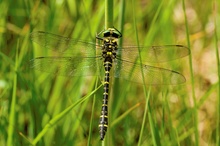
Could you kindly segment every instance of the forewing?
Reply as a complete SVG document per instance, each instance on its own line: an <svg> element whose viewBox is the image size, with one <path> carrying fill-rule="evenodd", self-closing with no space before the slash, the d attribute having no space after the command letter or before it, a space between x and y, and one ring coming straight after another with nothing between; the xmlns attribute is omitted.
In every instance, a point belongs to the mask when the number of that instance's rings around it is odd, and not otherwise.
<svg viewBox="0 0 220 146"><path fill-rule="evenodd" d="M41 31L37 31L32 33L31 33L30 37L32 41L38 44L43 47L50 49L53 51L58 52L56 53L67 54L73 56L78 53L80 53L87 57L91 57L95 55L96 53L96 48L100 48L100 46L95 44L96 43L84 41L76 39L68 38L70 37L65 37L50 33Z"/></svg>
<svg viewBox="0 0 220 146"><path fill-rule="evenodd" d="M139 60L139 58L141 54L142 62L144 63L149 62L153 63L164 62L168 61L173 60L184 57L190 54L190 50L186 47L181 45L168 45L164 46L151 46L147 47L145 46L141 46L139 47L140 51L140 55L139 54L138 47L136 46L126 46L122 48L119 48L118 51L121 55L122 53L122 60L126 60L131 62L135 62Z"/></svg>
<svg viewBox="0 0 220 146"><path fill-rule="evenodd" d="M185 77L181 74L175 71L170 70L162 68L145 65L136 64L126 61L117 60L115 66L115 77L118 78L123 78L129 81L149 85L173 85L180 84L185 82ZM143 72L143 78L142 75L142 70ZM121 64L120 68L119 65L119 64Z"/></svg>

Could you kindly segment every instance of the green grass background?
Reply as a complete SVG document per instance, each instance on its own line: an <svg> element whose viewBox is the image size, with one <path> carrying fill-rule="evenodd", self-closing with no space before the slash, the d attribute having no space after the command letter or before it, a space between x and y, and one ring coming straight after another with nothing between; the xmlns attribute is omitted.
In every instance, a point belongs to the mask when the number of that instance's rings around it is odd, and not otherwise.
<svg viewBox="0 0 220 146"><path fill-rule="evenodd" d="M105 28L105 7L103 0L79 0L46 0L42 1L28 0L2 0L0 4L0 102L0 145L17 146L31 145L48 146L57 145L61 146L108 145L125 145L129 146L138 145L219 145L219 113L219 102L220 98L219 87L220 68L217 60L219 43L220 10L215 8L220 6L220 1L186 1L183 9L183 1L167 0L145 0L133 1L129 0L124 2L115 0L112 8L114 12L114 26L123 33L123 44L137 44L137 34L139 44L148 46L153 45L182 44L190 47L191 55L182 59L160 64L161 67L175 70L184 74L187 80L185 84L176 86L145 86L122 80L114 81L110 90L109 109L109 127L104 143L99 140L98 122L102 103L102 87L95 92L92 92L101 84L100 79L79 77L59 77L30 69L28 65L29 60L37 56L49 56L48 50L30 42L29 35L32 31L40 30L79 39L94 41L96 34Z"/></svg>

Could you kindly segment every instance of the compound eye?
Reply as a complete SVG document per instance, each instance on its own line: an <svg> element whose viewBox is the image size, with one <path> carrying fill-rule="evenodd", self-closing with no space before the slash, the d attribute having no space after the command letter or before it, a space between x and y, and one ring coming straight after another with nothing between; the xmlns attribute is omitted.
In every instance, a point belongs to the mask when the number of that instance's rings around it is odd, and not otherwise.
<svg viewBox="0 0 220 146"><path fill-rule="evenodd" d="M104 35L104 37L106 37L110 36L110 32L105 32Z"/></svg>
<svg viewBox="0 0 220 146"><path fill-rule="evenodd" d="M119 34L115 33L113 33L112 36L116 38L119 38Z"/></svg>

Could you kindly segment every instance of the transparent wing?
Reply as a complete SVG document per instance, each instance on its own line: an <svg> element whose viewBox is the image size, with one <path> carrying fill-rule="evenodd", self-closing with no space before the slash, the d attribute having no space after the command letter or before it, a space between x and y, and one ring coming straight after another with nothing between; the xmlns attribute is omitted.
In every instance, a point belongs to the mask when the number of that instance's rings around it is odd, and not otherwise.
<svg viewBox="0 0 220 146"><path fill-rule="evenodd" d="M52 50L59 53L71 55L71 56L76 54L78 53L82 54L86 57L90 57L95 55L98 50L97 54L102 52L99 51L102 49L95 49L97 48L101 48L101 46L94 43L80 40L76 39L72 39L68 37L65 37L50 33L41 31L36 31L38 32L32 32L30 36L32 41L37 43L42 46ZM143 63L148 62L164 62L181 58L190 54L190 50L186 47L181 45L166 45L164 46L123 46L122 48L118 48L118 53L123 55L122 56L121 60L127 60L136 62L137 58L140 56L138 51L138 47L140 49L140 53L143 61Z"/></svg>
<svg viewBox="0 0 220 146"><path fill-rule="evenodd" d="M61 36L45 32L39 31L31 34L31 39L35 42L42 46L52 50L59 53L56 57L39 57L31 60L31 67L41 71L53 73L57 75L72 76L83 76L98 75L103 74L104 69L100 69L100 66L103 66L101 56L96 57L96 53L97 49L95 48L100 48L101 46L94 43L90 43L86 41L79 40ZM153 46L149 47L141 46L127 46L118 49L118 53L122 54L122 59L116 59L116 68L115 77L125 78L126 79L134 82L143 83L141 72L141 68L143 71L145 80L144 81L145 84L150 84L154 85L159 84L179 84L185 82L185 77L178 73L174 71L156 67L145 65L135 64L131 62L138 62L138 59L141 55L143 63L148 62L163 62L180 58L189 55L190 51L187 47L179 45L168 45L166 46ZM118 67L118 64L122 64L121 68ZM140 56L139 54L138 47L140 50ZM70 55L72 57L65 57Z"/></svg>
<svg viewBox="0 0 220 146"><path fill-rule="evenodd" d="M30 62L30 67L37 70L45 72L52 73L56 75L67 76L93 76L98 75L100 74L99 70L100 64L99 62L101 61L100 58L96 57L85 58L77 57L37 57L39 58L32 59Z"/></svg>
<svg viewBox="0 0 220 146"><path fill-rule="evenodd" d="M135 64L127 61L117 60L116 59L115 70L115 77L118 78L123 78L129 81L130 81L143 84L152 85L174 85L183 83L186 81L184 76L181 74L175 71L162 68L145 65ZM142 71L143 71L144 79L144 81L142 77ZM121 67L119 67L119 64L121 64Z"/></svg>
<svg viewBox="0 0 220 146"><path fill-rule="evenodd" d="M139 47L140 51L140 56L138 51L138 46L127 46L118 49L118 53L122 54L122 60L127 60L132 62L136 62L136 61L141 55L143 64L144 63L149 62L153 63L171 61L169 60L173 60L184 57L190 54L190 50L186 47L181 45L167 45L163 46L148 46L150 47L145 46L141 46Z"/></svg>
<svg viewBox="0 0 220 146"><path fill-rule="evenodd" d="M95 43L84 41L76 39L72 39L68 37L65 37L50 33L41 31L39 31L31 33L30 37L32 41L44 47L52 50L53 51L63 54L67 54L73 56L78 53L80 53L86 56L86 57L90 57L95 55L96 48L101 46L95 44Z"/></svg>

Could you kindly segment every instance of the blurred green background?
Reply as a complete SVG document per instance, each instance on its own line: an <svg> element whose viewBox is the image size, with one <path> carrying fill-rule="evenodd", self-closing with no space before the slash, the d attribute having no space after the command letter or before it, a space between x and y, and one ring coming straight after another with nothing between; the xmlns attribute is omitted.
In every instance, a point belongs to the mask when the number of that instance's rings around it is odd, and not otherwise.
<svg viewBox="0 0 220 146"><path fill-rule="evenodd" d="M46 49L33 43L29 37L31 32L40 30L57 34L64 36L91 41L95 41L95 35L105 28L105 6L103 0L36 0L2 0L0 4L0 101L0 145L13 145L18 146L31 145L35 141L36 145L43 146L59 145L65 146L74 145L78 146L91 145L166 145L219 145L219 113L219 68L216 57L216 43L219 47L219 42L214 35L220 36L220 11L214 7L220 7L220 1L214 1L185 0L185 13L183 7L183 1L167 0L143 0L135 1L127 0L124 5L121 0L115 0L113 8L114 14L114 26L122 32L124 45L137 44L137 39L135 35L135 27L137 28L138 40L141 45L156 45L181 44L190 47L191 56L160 64L161 67L181 72L186 78L186 83L178 86L147 86L145 92L142 85L121 80L112 84L109 98L109 128L104 143L100 142L98 125L102 101L102 95L103 89L101 88L81 104L75 103L94 90L101 83L99 79L96 84L96 78L75 77L71 78L55 76L51 74L40 72L29 68L29 60L39 56L50 56ZM45 127L49 121L73 104L77 105L68 113L63 115L59 121L47 129ZM46 130L40 139L36 139L39 133ZM217 29L214 22L215 18L217 22ZM184 17L186 13L187 24Z"/></svg>

